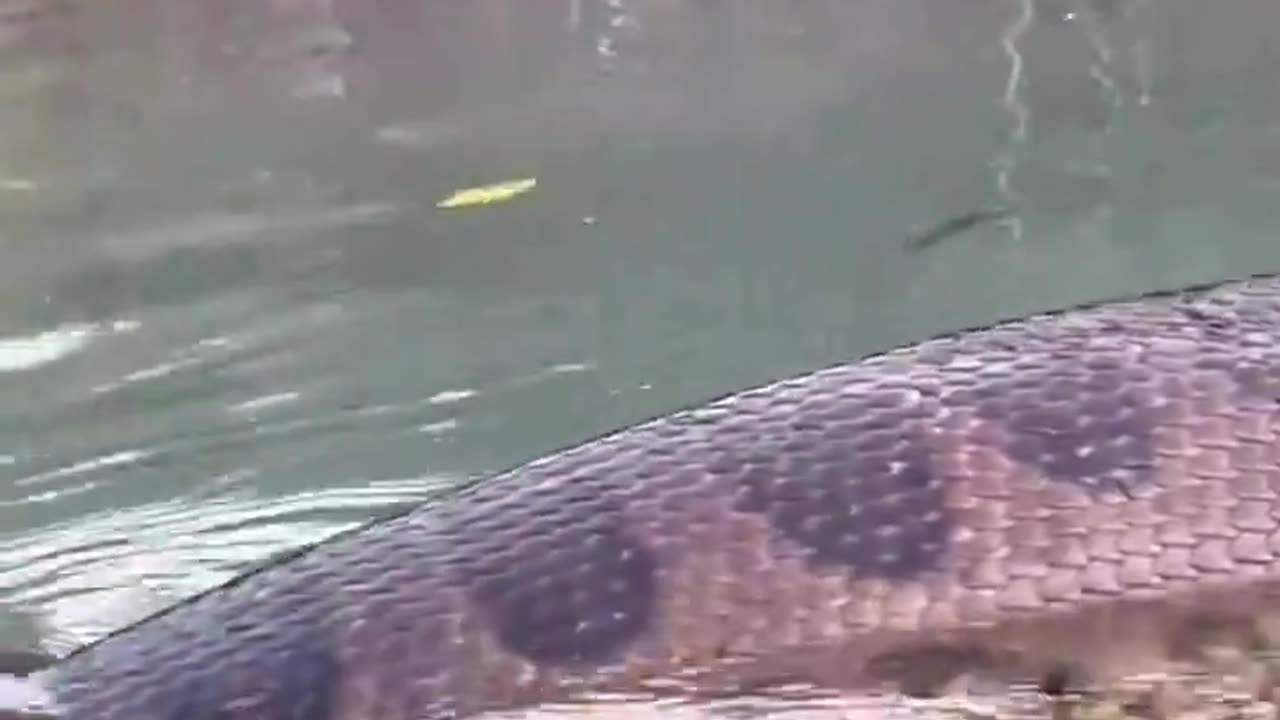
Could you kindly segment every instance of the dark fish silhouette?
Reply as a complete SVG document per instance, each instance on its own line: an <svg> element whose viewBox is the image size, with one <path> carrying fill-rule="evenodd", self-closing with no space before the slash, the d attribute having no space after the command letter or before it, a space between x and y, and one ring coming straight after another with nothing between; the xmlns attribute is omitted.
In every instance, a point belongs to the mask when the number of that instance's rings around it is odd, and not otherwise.
<svg viewBox="0 0 1280 720"><path fill-rule="evenodd" d="M997 222L1012 216L1013 212L1007 208L1000 207L975 210L948 219L924 231L913 234L906 239L904 246L907 252L917 252L931 247L948 238L968 231L980 225Z"/></svg>
<svg viewBox="0 0 1280 720"><path fill-rule="evenodd" d="M1161 663L1174 640L1206 619L1256 629L1274 610L1280 560L1280 276L1268 276L1043 314L954 334L746 391L623 430L539 460L297 554L136 624L20 679L62 720L440 720L575 698L588 692L676 695L731 694L787 682L841 690L913 683L919 668L930 667L934 680L993 658L1038 678L1081 667L1102 681Z"/></svg>

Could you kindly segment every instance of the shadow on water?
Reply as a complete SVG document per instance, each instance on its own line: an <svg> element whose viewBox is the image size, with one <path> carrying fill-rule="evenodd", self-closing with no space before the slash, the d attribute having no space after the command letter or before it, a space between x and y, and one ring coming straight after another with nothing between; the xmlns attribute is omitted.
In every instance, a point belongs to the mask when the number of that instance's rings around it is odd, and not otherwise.
<svg viewBox="0 0 1280 720"><path fill-rule="evenodd" d="M0 586L16 628L61 651L307 538L336 531L441 484L496 469L690 401L944 330L1030 310L1280 265L1274 233L1280 157L1272 34L1280 6L1266 0L1111 0L547 0L412 1L274 0L268 2L0 0L0 544ZM445 212L434 204L458 188L532 175L538 189L503 204ZM929 231L994 207L1002 211L953 234ZM915 254L903 251L913 236L931 240Z"/></svg>

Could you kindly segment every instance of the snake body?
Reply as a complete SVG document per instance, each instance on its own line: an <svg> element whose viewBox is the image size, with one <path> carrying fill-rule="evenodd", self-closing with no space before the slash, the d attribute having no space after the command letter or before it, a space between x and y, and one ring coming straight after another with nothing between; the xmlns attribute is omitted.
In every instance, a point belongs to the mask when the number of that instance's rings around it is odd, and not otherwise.
<svg viewBox="0 0 1280 720"><path fill-rule="evenodd" d="M947 672L975 662L1006 662L1036 674L1076 665L1101 678L1159 662L1187 629L1237 623L1253 628L1272 611L1280 562L1280 276L1260 276L1045 313L958 332L715 399L552 454L271 564L74 652L39 674L65 720L444 720L598 694L686 695L734 693L785 684L851 689L912 682L925 666Z"/></svg>

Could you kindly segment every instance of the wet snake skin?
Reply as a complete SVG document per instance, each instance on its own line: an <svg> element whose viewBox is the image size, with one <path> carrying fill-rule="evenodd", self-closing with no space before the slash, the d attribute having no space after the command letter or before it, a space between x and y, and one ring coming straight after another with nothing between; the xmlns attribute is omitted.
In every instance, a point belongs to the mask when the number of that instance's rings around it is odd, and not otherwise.
<svg viewBox="0 0 1280 720"><path fill-rule="evenodd" d="M1163 661L1184 630L1243 623L1253 630L1270 614L1280 581L1280 275L1079 307L968 330L714 400L568 449L311 548L146 620L62 659L42 676L67 720L442 720L599 694L722 695L795 682L836 689L909 683L928 666L944 675L973 663L1000 662L1038 676L1071 667L1103 679Z"/></svg>

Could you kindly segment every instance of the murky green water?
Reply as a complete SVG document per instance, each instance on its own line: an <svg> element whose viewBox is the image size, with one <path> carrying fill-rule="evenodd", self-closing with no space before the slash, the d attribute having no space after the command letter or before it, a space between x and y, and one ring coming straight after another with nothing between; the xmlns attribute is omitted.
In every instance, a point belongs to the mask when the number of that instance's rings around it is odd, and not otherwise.
<svg viewBox="0 0 1280 720"><path fill-rule="evenodd" d="M1280 5L1268 0L1043 0L555 0L387 1L5 0L0 17L0 641L36 638L60 652L293 545L326 535L466 475L489 472L629 422L727 391L964 325L1103 296L1280 267L1280 88L1275 81ZM908 254L905 239L946 218L988 207L1012 207L1013 217ZM434 204L457 188L531 176L537 189L503 204L445 212Z"/></svg>

